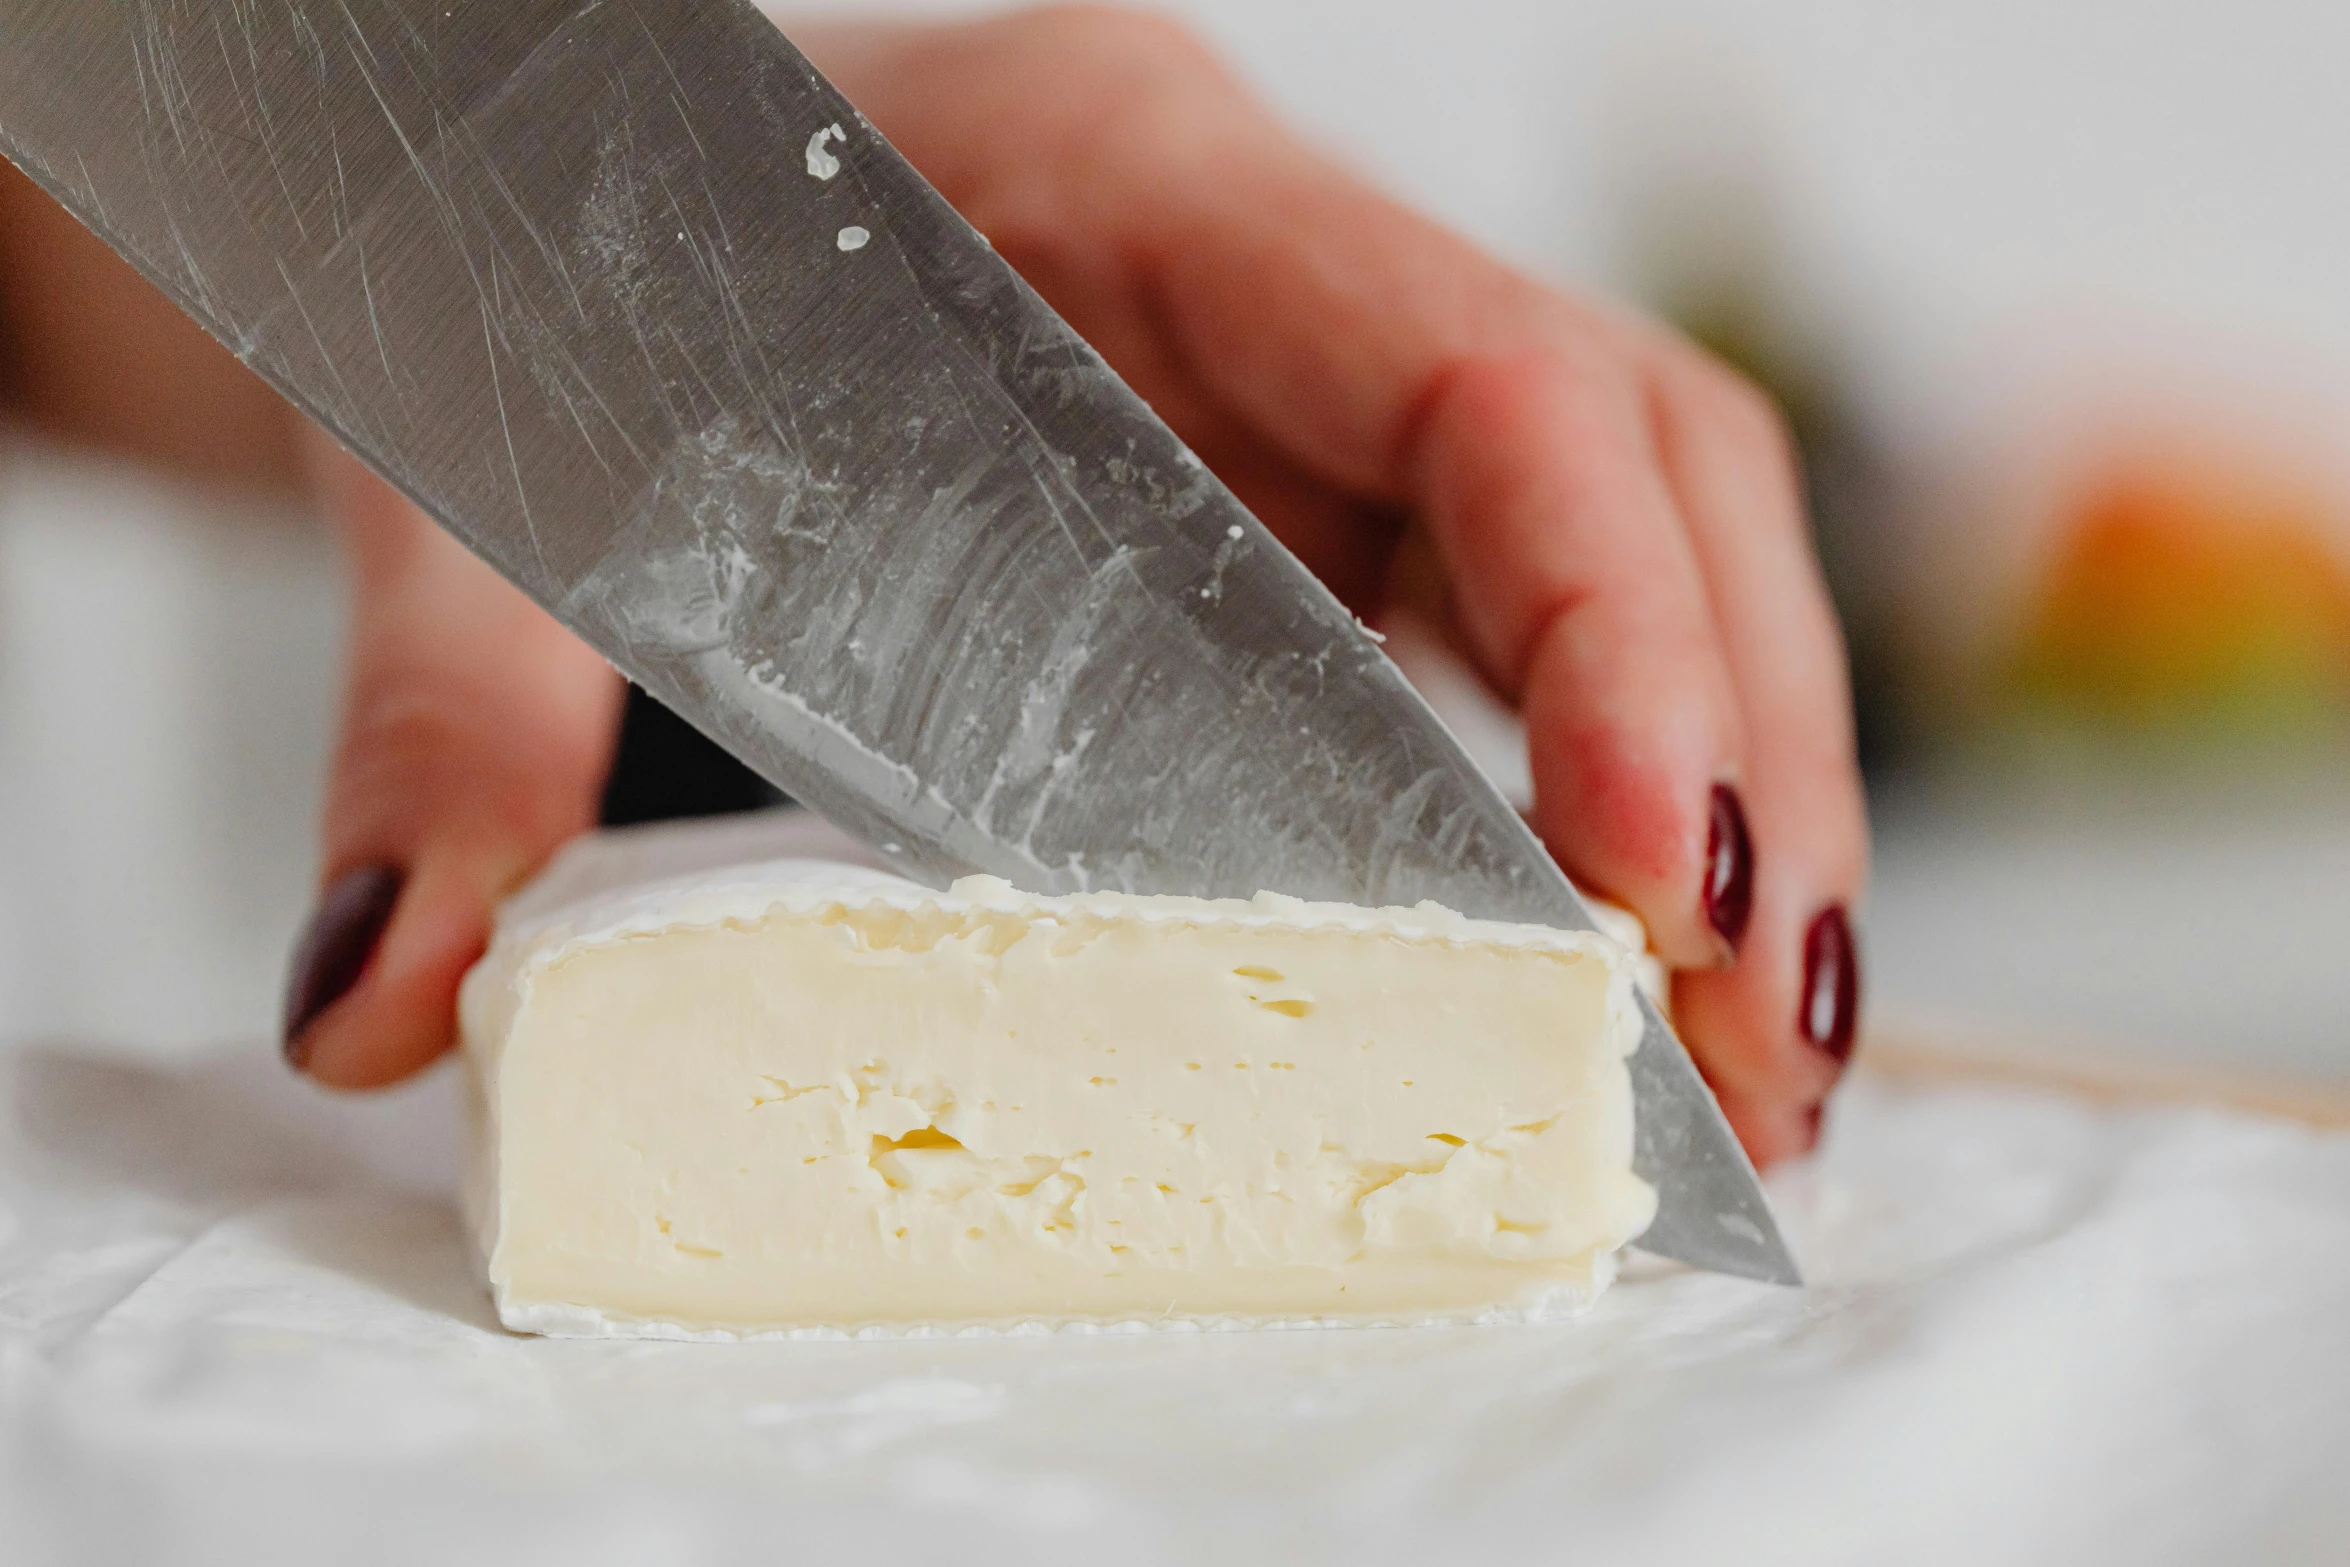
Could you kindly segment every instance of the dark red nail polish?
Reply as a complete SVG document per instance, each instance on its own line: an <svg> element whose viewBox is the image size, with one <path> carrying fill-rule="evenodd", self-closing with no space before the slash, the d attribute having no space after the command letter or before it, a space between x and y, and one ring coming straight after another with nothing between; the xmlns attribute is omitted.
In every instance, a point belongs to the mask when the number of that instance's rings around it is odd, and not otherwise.
<svg viewBox="0 0 2350 1567"><path fill-rule="evenodd" d="M1806 1039L1840 1065L1849 1059L1855 1042L1859 994L1858 958L1848 918L1843 906L1832 906L1814 918L1805 938L1803 999L1798 1028Z"/></svg>
<svg viewBox="0 0 2350 1567"><path fill-rule="evenodd" d="M1746 818L1738 793L1728 784L1717 784L1712 788L1703 899L1705 918L1734 952L1741 942L1753 910L1754 856Z"/></svg>
<svg viewBox="0 0 2350 1567"><path fill-rule="evenodd" d="M290 963L283 1008L283 1047L288 1059L299 1068L306 1060L303 1032L317 1016L350 990L367 966L397 902L405 878L399 869L382 863L356 867L337 878L322 895Z"/></svg>

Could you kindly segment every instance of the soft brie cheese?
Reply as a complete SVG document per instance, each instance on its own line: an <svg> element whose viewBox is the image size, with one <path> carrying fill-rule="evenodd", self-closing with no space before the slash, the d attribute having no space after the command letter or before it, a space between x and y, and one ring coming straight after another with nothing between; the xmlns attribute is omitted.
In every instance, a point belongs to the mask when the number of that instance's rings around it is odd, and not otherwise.
<svg viewBox="0 0 2350 1567"><path fill-rule="evenodd" d="M463 1027L479 1136L469 1199L501 1320L521 1331L696 1336L1054 1326L1401 1323L1541 1315L1585 1304L1610 1278L1613 1254L1653 1216L1654 1193L1631 1173L1632 1107L1625 1058L1639 1037L1630 958L1605 936L1471 921L1437 907L1371 910L1262 895L1248 902L1124 896L1031 897L994 878L968 878L944 894L859 866L790 859L602 893L562 907L519 901L463 989Z"/></svg>

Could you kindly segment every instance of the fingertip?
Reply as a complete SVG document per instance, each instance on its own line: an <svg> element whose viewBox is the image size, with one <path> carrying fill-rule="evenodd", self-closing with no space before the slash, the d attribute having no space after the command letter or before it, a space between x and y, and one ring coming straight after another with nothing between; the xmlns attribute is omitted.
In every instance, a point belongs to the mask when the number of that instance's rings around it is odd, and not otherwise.
<svg viewBox="0 0 2350 1567"><path fill-rule="evenodd" d="M1674 1017L1701 1070L1715 1091L1759 1162L1807 1149L1817 1139L1821 1108L1849 1066L1858 1032L1859 958L1845 904L1834 900L1801 918L1802 905L1772 898L1756 915L1753 931L1736 965L1729 970L1677 974L1673 991Z"/></svg>
<svg viewBox="0 0 2350 1567"><path fill-rule="evenodd" d="M1725 1118L1758 1171L1764 1171L1809 1154L1817 1148L1824 1123L1824 1098L1795 1103L1754 1100L1729 1091L1718 1095Z"/></svg>
<svg viewBox="0 0 2350 1567"><path fill-rule="evenodd" d="M290 1063L300 1070L307 1067L313 1043L311 1028L320 1016L344 998L361 979L373 961L406 879L399 867L382 861L352 867L331 880L321 895L290 957L281 1013L281 1045Z"/></svg>
<svg viewBox="0 0 2350 1567"><path fill-rule="evenodd" d="M453 1046L457 995L465 974L486 948L494 915L495 894L480 875L444 861L406 877L373 950L344 993L319 1007L305 1026L289 1030L288 1059L322 1085L343 1090L370 1090L395 1083L426 1067Z"/></svg>
<svg viewBox="0 0 2350 1567"><path fill-rule="evenodd" d="M1674 969L1716 969L1729 961L1732 949L1713 920L1708 898L1716 854L1709 741L1686 723L1643 726L1571 714L1551 715L1539 695L1528 705L1527 720L1536 805L1533 821L1546 846L1578 886L1639 913L1660 956Z"/></svg>

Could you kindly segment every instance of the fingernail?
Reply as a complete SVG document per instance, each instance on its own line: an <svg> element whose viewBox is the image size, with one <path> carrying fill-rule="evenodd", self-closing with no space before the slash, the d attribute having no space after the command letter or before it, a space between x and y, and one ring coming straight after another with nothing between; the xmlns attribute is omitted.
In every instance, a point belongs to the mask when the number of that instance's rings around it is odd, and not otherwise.
<svg viewBox="0 0 2350 1567"><path fill-rule="evenodd" d="M1726 784L1715 784L1711 796L1707 858L1703 892L1704 916L1735 954L1746 931L1752 910L1754 871L1752 843L1742 803L1735 789Z"/></svg>
<svg viewBox="0 0 2350 1567"><path fill-rule="evenodd" d="M1843 906L1832 906L1813 919L1805 940L1805 974L1799 1027L1805 1039L1840 1065L1850 1058L1855 1039L1859 993L1858 958L1848 918Z"/></svg>
<svg viewBox="0 0 2350 1567"><path fill-rule="evenodd" d="M405 878L397 868L382 863L353 868L336 879L323 894L293 955L288 974L283 1011L283 1047L288 1060L297 1068L305 1066L308 1053L304 1032L318 1015L349 991L363 973L394 910Z"/></svg>
<svg viewBox="0 0 2350 1567"><path fill-rule="evenodd" d="M1816 1148L1820 1140L1824 1117L1825 1101L1810 1107L1805 1113L1806 1132L1804 1148L1807 1153Z"/></svg>

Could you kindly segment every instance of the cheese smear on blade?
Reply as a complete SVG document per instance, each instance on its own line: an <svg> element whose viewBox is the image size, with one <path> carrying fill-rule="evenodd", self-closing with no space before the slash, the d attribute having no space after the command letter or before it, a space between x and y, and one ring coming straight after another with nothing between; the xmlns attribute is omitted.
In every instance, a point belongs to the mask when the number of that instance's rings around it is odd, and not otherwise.
<svg viewBox="0 0 2350 1567"><path fill-rule="evenodd" d="M1614 1253L1653 1217L1653 1191L1631 1173L1633 1113L1625 1058L1640 1037L1630 957L1605 936L1471 921L1434 905L1378 911L1277 897L1219 901L1119 895L1029 896L994 878L968 878L944 894L856 865L790 859L611 891L552 909L525 895L465 984L461 1010L478 1127L469 1203L502 1321L526 1332L663 1336L1388 1323L1515 1319L1579 1309L1610 1280Z"/></svg>

